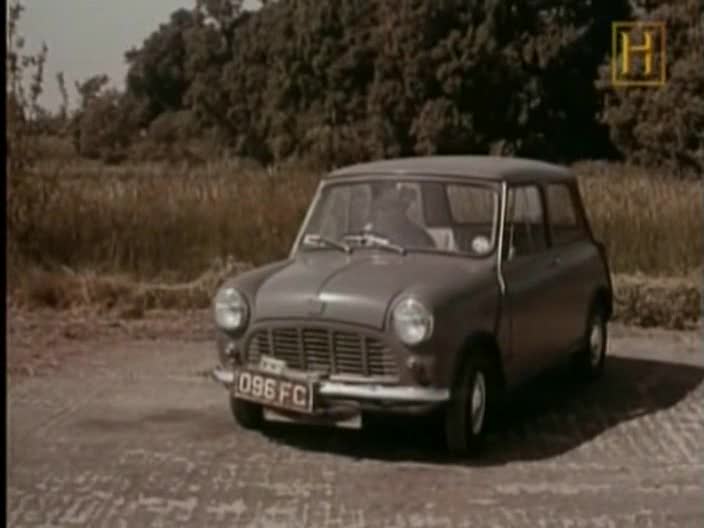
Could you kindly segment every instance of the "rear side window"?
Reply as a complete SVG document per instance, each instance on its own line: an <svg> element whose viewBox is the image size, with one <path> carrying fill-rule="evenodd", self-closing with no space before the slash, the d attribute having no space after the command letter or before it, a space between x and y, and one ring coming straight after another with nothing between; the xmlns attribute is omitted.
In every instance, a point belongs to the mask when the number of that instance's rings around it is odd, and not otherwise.
<svg viewBox="0 0 704 528"><path fill-rule="evenodd" d="M565 184L549 184L547 187L547 198L552 240L555 245L564 244L585 238L586 231L583 219L578 211L574 194L571 188Z"/></svg>
<svg viewBox="0 0 704 528"><path fill-rule="evenodd" d="M509 260L515 257L534 254L546 249L547 245L543 208L540 192L536 186L531 185L509 189L507 209L507 217L505 234L506 240L505 249Z"/></svg>

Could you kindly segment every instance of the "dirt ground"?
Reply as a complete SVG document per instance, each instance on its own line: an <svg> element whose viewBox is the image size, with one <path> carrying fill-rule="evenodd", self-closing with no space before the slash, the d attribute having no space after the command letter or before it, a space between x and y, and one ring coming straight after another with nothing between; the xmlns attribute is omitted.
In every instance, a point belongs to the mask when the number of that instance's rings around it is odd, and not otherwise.
<svg viewBox="0 0 704 528"><path fill-rule="evenodd" d="M167 527L179 526L282 527L366 527L431 528L487 526L566 527L701 527L704 523L704 445L704 355L701 332L673 332L612 326L608 366L604 378L593 385L576 385L560 371L553 372L517 394L490 438L483 459L473 462L448 458L428 422L413 420L376 421L360 432L277 426L258 433L241 430L231 420L224 390L205 376L216 360L207 311L187 313L161 313L135 321L101 320L87 314L46 312L11 313L8 323L9 408L8 465L8 526Z"/></svg>

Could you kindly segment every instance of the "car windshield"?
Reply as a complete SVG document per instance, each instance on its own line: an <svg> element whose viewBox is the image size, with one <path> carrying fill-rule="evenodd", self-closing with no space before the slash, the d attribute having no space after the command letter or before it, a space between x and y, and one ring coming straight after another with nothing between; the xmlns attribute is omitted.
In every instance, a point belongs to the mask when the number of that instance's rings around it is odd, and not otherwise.
<svg viewBox="0 0 704 528"><path fill-rule="evenodd" d="M498 193L496 188L477 183L387 179L332 183L323 187L318 198L313 204L299 247L304 250L323 249L349 252L363 247L402 253L409 251L428 251L466 254L477 257L486 257L494 251L497 233Z"/></svg>

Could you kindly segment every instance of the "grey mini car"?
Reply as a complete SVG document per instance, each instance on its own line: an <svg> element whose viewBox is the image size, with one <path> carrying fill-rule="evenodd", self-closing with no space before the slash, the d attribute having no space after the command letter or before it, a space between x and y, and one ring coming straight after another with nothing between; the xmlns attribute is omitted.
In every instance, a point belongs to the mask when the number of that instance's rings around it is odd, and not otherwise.
<svg viewBox="0 0 704 528"><path fill-rule="evenodd" d="M612 312L612 288L604 247L593 238L574 176L565 168L537 161L483 156L438 156L379 161L337 169L322 180L287 259L243 273L225 283L214 296L214 307L220 363L212 375L228 389L232 413L239 424L250 429L268 420L323 424L359 428L366 413L442 413L447 447L454 453L475 454L480 450L488 421L507 392L553 365L569 359L579 375L593 380L604 368L608 321Z"/></svg>

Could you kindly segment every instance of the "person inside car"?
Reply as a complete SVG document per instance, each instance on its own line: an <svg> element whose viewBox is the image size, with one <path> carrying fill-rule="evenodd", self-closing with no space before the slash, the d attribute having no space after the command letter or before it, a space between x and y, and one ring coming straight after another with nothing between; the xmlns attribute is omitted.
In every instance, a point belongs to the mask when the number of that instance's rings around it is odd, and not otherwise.
<svg viewBox="0 0 704 528"><path fill-rule="evenodd" d="M409 211L414 204L414 194L401 188L392 182L374 183L371 188L372 194L372 205L371 210L375 211L365 229L387 237L389 241L404 247L421 248L434 248L435 244L428 232L412 220L409 216Z"/></svg>

